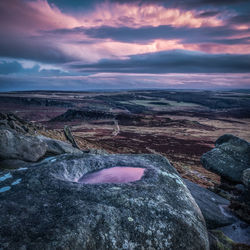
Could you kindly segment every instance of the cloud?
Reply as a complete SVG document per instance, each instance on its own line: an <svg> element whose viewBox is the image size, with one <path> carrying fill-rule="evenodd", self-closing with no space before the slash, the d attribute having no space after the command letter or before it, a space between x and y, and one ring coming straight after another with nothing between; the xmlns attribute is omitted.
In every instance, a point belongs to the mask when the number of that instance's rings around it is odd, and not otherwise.
<svg viewBox="0 0 250 250"><path fill-rule="evenodd" d="M58 48L56 44L46 41L46 39L42 39L29 37L18 37L18 38L14 36L10 35L3 37L1 37L0 42L0 56L4 57L28 59L40 62L49 63L63 63L75 60L75 57L72 56L63 52L63 50Z"/></svg>
<svg viewBox="0 0 250 250"><path fill-rule="evenodd" d="M0 74L4 74L5 75L19 72L23 69L21 64L17 62L13 61L15 62L9 62L4 61L0 62Z"/></svg>
<svg viewBox="0 0 250 250"><path fill-rule="evenodd" d="M0 61L0 75L10 75L29 76L64 76L70 74L66 72L59 69L51 68L43 68L43 66L36 64L31 67L24 67L23 64L18 61L8 60L4 60Z"/></svg>
<svg viewBox="0 0 250 250"><path fill-rule="evenodd" d="M83 1L82 6L87 9L76 13L66 11L71 5L74 10L75 3L65 1L61 2L62 9L57 8L58 1L35 0L37 1L13 0L11 1L0 1L0 56L12 58L22 58L44 63L57 64L62 64L75 61L90 62L96 62L103 58L125 57L131 54L139 54L164 50L181 49L199 50L214 53L219 51L235 53L248 52L250 49L245 46L246 39L238 40L248 31L232 29L228 26L223 26L225 20L216 16L210 9L202 10L187 10L179 8L168 8L160 1L132 2L122 1L96 1L90 5ZM233 41L244 46L233 47ZM225 41L223 48L221 41ZM226 42L227 38L232 40ZM218 42L219 46L214 46Z"/></svg>
<svg viewBox="0 0 250 250"><path fill-rule="evenodd" d="M198 17L210 17L215 16L221 13L221 12L217 10L218 11L214 11L210 10L208 11L206 11L199 13Z"/></svg>
<svg viewBox="0 0 250 250"><path fill-rule="evenodd" d="M8 58L0 63L1 85L8 87L7 82L12 81L12 86L26 84L30 87L37 83L37 88L51 85L66 88L63 84L79 87L84 82L90 89L92 85L101 87L106 84L110 86L127 86L127 81L131 81L131 87L138 86L140 81L147 86L160 83L163 79L159 75L171 72L183 73L216 72L224 73L229 72L249 72L249 56L250 52L249 39L250 32L248 11L250 6L249 1L239 0L177 0L173 1L157 0L144 0L139 1L125 0L121 1L115 0L72 1L62 0L8 0L0 2L0 57ZM21 63L22 58L33 62L32 66L28 68ZM50 66L45 69L40 66L45 63ZM147 83L146 73L152 74L149 78ZM207 53L200 53L191 51L202 51ZM151 76L157 74L159 78ZM93 76L84 76L89 73ZM131 75L126 77L126 73ZM178 51L174 49L183 49Z"/></svg>
<svg viewBox="0 0 250 250"><path fill-rule="evenodd" d="M77 28L67 31L74 33L84 33L91 37L96 38L110 38L114 40L126 42L146 42L157 39L180 39L186 43L197 43L207 41L207 39L223 38L228 37L248 34L250 30L237 30L226 26L214 27L202 27L198 28L182 27L174 27L170 25L163 25L155 27L150 26L137 28L123 27L117 27L103 26L89 29L83 28ZM61 32L66 33L66 30L62 30ZM59 30L56 32L60 32Z"/></svg>
<svg viewBox="0 0 250 250"><path fill-rule="evenodd" d="M133 73L151 73L155 74L164 73L250 73L250 55L241 55L219 54L215 54L215 55L197 52L193 52L178 50L173 51L167 51L130 56L128 59L122 60L102 60L94 64L72 64L70 68L83 72L110 72Z"/></svg>
<svg viewBox="0 0 250 250"><path fill-rule="evenodd" d="M0 76L0 91L35 90L66 90L70 91L91 90L99 90L101 91L111 89L186 89L190 88L197 89L216 89L249 88L250 74L156 74L140 74L106 73L97 73L97 74L86 76L72 76L50 77L41 77L33 76L29 77L21 76Z"/></svg>
<svg viewBox="0 0 250 250"><path fill-rule="evenodd" d="M187 8L194 7L204 7L211 6L215 7L226 6L243 4L247 4L250 2L247 0L186 0L184 1L180 0L176 0L175 3L176 4L179 6L183 6Z"/></svg>
<svg viewBox="0 0 250 250"><path fill-rule="evenodd" d="M211 6L216 7L225 6L236 5L245 4L249 4L249 1L247 0L184 0L186 1L180 0L171 1L159 0L138 0L137 3L140 4L156 3L161 4L167 7L172 6L176 6L189 9L195 7L206 7ZM132 2L136 2L133 0L124 0L123 2L131 3ZM110 0L113 2L120 2L120 0Z"/></svg>
<svg viewBox="0 0 250 250"><path fill-rule="evenodd" d="M52 7L44 0L33 1L15 0L10 1L0 1L0 56L4 57L21 58L29 59L42 62L61 63L73 60L73 57L63 51L56 40L52 40L45 37L41 37L39 31L41 30L53 28L71 28L79 25L75 18L71 17L60 12L56 7Z"/></svg>
<svg viewBox="0 0 250 250"><path fill-rule="evenodd" d="M248 14L244 14L240 15L236 15L234 16L230 19L229 20L230 23L235 24L244 24L249 25L250 23L250 15Z"/></svg>
<svg viewBox="0 0 250 250"><path fill-rule="evenodd" d="M150 52L155 52L164 50L181 49L196 51L202 51L208 53L218 53L243 54L250 53L249 38L249 33L250 29L235 29L227 26L213 27L202 27L198 28L182 27L175 27L168 25L154 27L150 26L137 28L123 27L117 27L103 26L89 29L89 28L80 27L73 29L68 29L49 31L56 36L64 35L77 36L84 35L97 40L96 44L99 44L99 48L104 48L110 45L111 51L115 56L115 54L120 56L124 55L139 54ZM120 47L125 47L125 50L121 50ZM84 39L82 42L86 46ZM77 42L81 43L81 39Z"/></svg>

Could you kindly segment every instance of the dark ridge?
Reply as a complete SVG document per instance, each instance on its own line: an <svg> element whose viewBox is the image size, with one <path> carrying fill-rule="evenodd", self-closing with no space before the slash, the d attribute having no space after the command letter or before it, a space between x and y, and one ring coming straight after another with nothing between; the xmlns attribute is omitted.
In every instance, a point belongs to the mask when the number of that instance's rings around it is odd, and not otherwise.
<svg viewBox="0 0 250 250"><path fill-rule="evenodd" d="M74 107L74 105L70 102L56 100L43 98L38 98L20 97L2 96L1 96L0 100L0 104L4 104L8 103L13 104L31 105L40 106L53 106L69 108Z"/></svg>
<svg viewBox="0 0 250 250"><path fill-rule="evenodd" d="M114 114L106 112L94 110L79 110L69 109L64 113L50 120L50 122L52 122L65 121L63 122L78 120L86 120L86 121L90 120L107 119L111 119L115 118Z"/></svg>

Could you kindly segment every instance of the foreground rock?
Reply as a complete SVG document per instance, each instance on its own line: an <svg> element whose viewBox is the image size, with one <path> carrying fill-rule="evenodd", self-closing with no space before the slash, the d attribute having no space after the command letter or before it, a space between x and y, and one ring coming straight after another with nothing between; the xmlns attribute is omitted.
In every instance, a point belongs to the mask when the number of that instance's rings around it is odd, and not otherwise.
<svg viewBox="0 0 250 250"><path fill-rule="evenodd" d="M17 159L30 162L34 162L39 160L39 159L45 155L47 149L47 145L41 140L34 136L30 136L21 134L16 133L18 132L2 129L0 131L0 158L5 159Z"/></svg>
<svg viewBox="0 0 250 250"><path fill-rule="evenodd" d="M184 181L188 188L198 205L205 219L208 229L213 229L224 226L232 224L235 220L233 217L225 213L223 213L223 209L229 206L230 202L227 200L206 189L201 187L198 185L187 180L184 180Z"/></svg>
<svg viewBox="0 0 250 250"><path fill-rule="evenodd" d="M1 223L0 234L0 248L7 249L150 249L209 249L207 230L202 214L190 193L177 173L164 157L153 155L97 155L86 154L77 156L71 155L64 155L51 158L25 170L12 171L6 180L0 182L2 192L0 192L0 219ZM85 184L79 183L79 179L84 175L91 172L116 166L144 168L144 175L140 180L128 183L107 184Z"/></svg>
<svg viewBox="0 0 250 250"><path fill-rule="evenodd" d="M72 145L68 143L58 140L53 139L40 135L36 137L42 141L47 144L47 153L49 154L53 154L55 155L67 153L74 154L81 154L82 152L82 151L76 148L72 147Z"/></svg>
<svg viewBox="0 0 250 250"><path fill-rule="evenodd" d="M239 243L235 242L228 237L222 232L219 230L211 230L209 233L210 250L249 250L249 245L243 243Z"/></svg>
<svg viewBox="0 0 250 250"><path fill-rule="evenodd" d="M11 159L9 160L1 160L0 163L0 170L7 169L16 169L28 166L33 166L31 165L36 163L22 161L22 160L15 159Z"/></svg>
<svg viewBox="0 0 250 250"><path fill-rule="evenodd" d="M216 147L210 151L204 154L201 159L203 166L207 169L218 174L227 180L237 182L241 182L242 178L242 174L245 169L249 168L250 164L250 144L246 141L230 134L226 134L217 139L216 144L215 142Z"/></svg>

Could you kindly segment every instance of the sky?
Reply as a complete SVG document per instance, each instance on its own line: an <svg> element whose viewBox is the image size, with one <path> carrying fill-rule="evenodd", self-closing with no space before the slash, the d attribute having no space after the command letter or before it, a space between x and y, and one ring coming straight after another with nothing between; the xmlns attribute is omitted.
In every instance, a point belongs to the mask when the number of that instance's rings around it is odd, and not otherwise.
<svg viewBox="0 0 250 250"><path fill-rule="evenodd" d="M189 89L223 89L250 88L250 0L146 0L142 1L130 0L73 0L0 0L0 91L35 90L94 90L117 89L158 89L162 88Z"/></svg>

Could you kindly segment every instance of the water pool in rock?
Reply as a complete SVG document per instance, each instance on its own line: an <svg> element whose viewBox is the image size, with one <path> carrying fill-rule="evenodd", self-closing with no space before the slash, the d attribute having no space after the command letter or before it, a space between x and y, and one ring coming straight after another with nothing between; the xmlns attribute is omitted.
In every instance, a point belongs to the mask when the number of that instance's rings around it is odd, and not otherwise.
<svg viewBox="0 0 250 250"><path fill-rule="evenodd" d="M126 167L122 167L116 166L118 167L107 168L102 170L87 174L83 175L78 181L78 182L86 184L91 184L110 183L125 183L134 182L141 179L144 173L145 168Z"/></svg>

